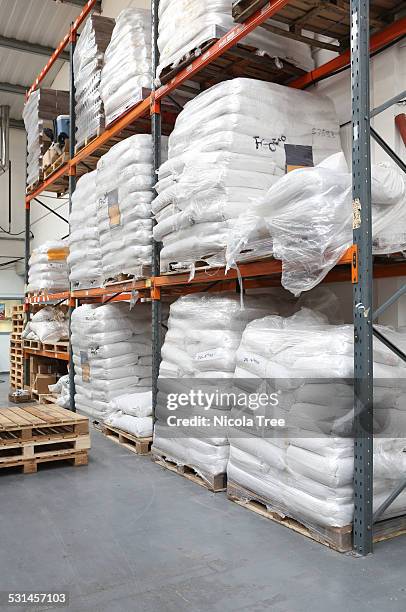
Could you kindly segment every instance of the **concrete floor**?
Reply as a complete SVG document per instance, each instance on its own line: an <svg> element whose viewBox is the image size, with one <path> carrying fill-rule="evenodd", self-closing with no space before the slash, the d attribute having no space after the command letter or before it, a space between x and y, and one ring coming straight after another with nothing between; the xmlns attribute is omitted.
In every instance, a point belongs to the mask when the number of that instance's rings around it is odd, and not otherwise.
<svg viewBox="0 0 406 612"><path fill-rule="evenodd" d="M212 494L200 487L155 465L147 458L138 457L92 431L93 445L89 467L61 467L40 470L36 475L9 474L0 476L0 590L70 591L70 611L125 612L181 612L185 611L256 612L265 610L275 612L402 611L406 610L406 538L402 537L376 546L376 554L365 559L336 553L227 501L224 494ZM8 384L0 384L0 405L5 405ZM26 609L44 610L40 606Z"/></svg>

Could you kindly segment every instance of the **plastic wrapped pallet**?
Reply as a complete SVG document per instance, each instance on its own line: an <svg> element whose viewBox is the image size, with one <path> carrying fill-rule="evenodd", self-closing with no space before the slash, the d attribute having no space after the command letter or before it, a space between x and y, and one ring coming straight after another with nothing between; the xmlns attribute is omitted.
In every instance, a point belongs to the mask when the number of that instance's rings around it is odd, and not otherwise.
<svg viewBox="0 0 406 612"><path fill-rule="evenodd" d="M243 234L247 240L252 228L261 227L267 226L274 246L274 256L283 262L282 285L296 295L311 289L322 280L337 263L352 243L353 212L351 178L343 153L331 156L316 167L299 169L291 172L270 188L266 196L241 217L241 234L234 244L229 245L228 262L232 263L244 243ZM384 163L372 166L372 209L374 253L379 254L395 253L406 250L406 181L401 171L394 165Z"/></svg>
<svg viewBox="0 0 406 612"><path fill-rule="evenodd" d="M69 289L69 281L67 259L69 253L69 249L65 240L57 240L55 241L49 241L34 249L29 261L29 274L27 291L31 292L44 291L52 292L57 290L66 291Z"/></svg>
<svg viewBox="0 0 406 612"><path fill-rule="evenodd" d="M354 442L351 436L353 415L353 390L350 382L353 377L353 327L349 325L330 325L324 316L308 309L303 309L289 318L271 316L250 323L244 332L237 354L236 383L241 384L248 378L262 388L266 381L270 388L279 389L279 403L275 409L265 409L263 415L284 418L287 426L282 430L259 425L255 428L242 427L230 436L230 459L227 472L231 486L236 485L240 496L248 498L258 496L271 509L284 516L291 517L316 530L321 527L343 527L352 524L353 514ZM406 412L402 403L406 381L406 368L403 361L377 340L374 345L375 397L375 432L378 424L381 435L375 434L374 451L374 505L376 510L404 477L406 466ZM385 517L406 512L406 496L404 492L387 511ZM381 332L399 346L405 347L406 335L387 328L380 328Z"/></svg>
<svg viewBox="0 0 406 612"><path fill-rule="evenodd" d="M44 128L48 127L53 130L53 121L60 115L69 115L69 92L42 88L34 91L30 96L24 107L23 114L23 118L27 135L27 185L30 186L42 179L43 158L51 143L44 133Z"/></svg>
<svg viewBox="0 0 406 612"><path fill-rule="evenodd" d="M152 206L157 222L154 232L155 239L163 243L161 258L163 271L173 267L193 267L194 262L201 261L219 265L219 257L225 262L225 250L228 244L245 231L240 222L274 184L293 166L313 166L332 154L341 150L338 120L331 100L325 97L251 79L236 79L214 86L188 103L178 117L174 130L169 139L169 160L160 167L157 187L158 195ZM267 225L263 223L250 232L250 239L254 246L245 244L238 254L240 260L273 253Z"/></svg>
<svg viewBox="0 0 406 612"><path fill-rule="evenodd" d="M98 134L105 125L104 109L100 91L101 74L104 63L104 54L110 42L115 23L114 19L109 18L94 14L91 14L87 19L76 46L74 54L74 66L76 113L76 144L80 146L89 138Z"/></svg>
<svg viewBox="0 0 406 612"><path fill-rule="evenodd" d="M177 67L183 59L192 59L200 55L205 44L216 38L222 37L235 26L232 16L232 0L210 0L203 3L199 0L160 0L159 7L159 30L158 45L160 53L160 64L156 75L159 79L165 69ZM306 71L312 70L314 65L309 46L301 42L294 41L269 32L262 32L259 28L243 40L242 44L258 49L258 54L265 54L274 59L276 66L282 68L285 60L290 63ZM281 28L287 28L279 22L271 22Z"/></svg>
<svg viewBox="0 0 406 612"><path fill-rule="evenodd" d="M100 89L106 115L106 123L109 124L128 109L143 99L142 88L152 89L151 32L151 11L129 8L122 11L117 19L110 43L105 54L105 62L102 72Z"/></svg>
<svg viewBox="0 0 406 612"><path fill-rule="evenodd" d="M96 170L83 175L78 181L76 189L72 197L72 207L70 217L69 255L67 260L70 273L70 280L74 289L90 288L100 286L102 282L102 260L97 219Z"/></svg>
<svg viewBox="0 0 406 612"><path fill-rule="evenodd" d="M276 300L268 296L245 296L243 309L238 295L231 294L196 294L180 298L171 305L166 337L162 349L162 361L160 369L158 405L156 411L157 421L154 432L153 452L164 455L179 464L193 467L203 478L224 473L226 468L229 449L226 435L217 436L203 429L196 430L193 436L189 427L172 427L168 421L167 401L172 393L178 394L200 389L208 393L220 382L226 392L228 385L228 380L232 379L235 366L235 355L243 330L248 322L263 314L275 311ZM190 417L199 413L199 409L190 404L176 409L176 417ZM203 413L209 417L228 409L227 406L216 405Z"/></svg>
<svg viewBox="0 0 406 612"><path fill-rule="evenodd" d="M152 136L143 134L133 136L117 144L99 160L97 168L97 195L98 201L97 218L102 258L102 270L104 280L114 279L118 274L127 274L139 278L145 275L145 266L150 266L152 257L152 214L151 210L153 178L152 163ZM166 157L165 144L167 139L163 139L163 157Z"/></svg>
<svg viewBox="0 0 406 612"><path fill-rule="evenodd" d="M152 382L151 375L152 362L151 319L150 305L138 304L131 311L127 303L111 303L102 306L86 305L77 308L72 315L72 342L76 391L75 400L78 409L101 421L112 412L111 403L113 399L122 395L124 390L128 393L141 393L150 391Z"/></svg>

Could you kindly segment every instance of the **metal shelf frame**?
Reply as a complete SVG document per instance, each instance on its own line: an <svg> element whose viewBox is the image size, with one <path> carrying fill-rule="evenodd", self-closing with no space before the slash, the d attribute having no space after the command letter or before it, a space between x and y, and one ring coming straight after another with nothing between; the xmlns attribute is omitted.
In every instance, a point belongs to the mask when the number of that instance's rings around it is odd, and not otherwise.
<svg viewBox="0 0 406 612"><path fill-rule="evenodd" d="M330 272L325 281L353 282L354 346L354 413L355 417L354 468L355 515L354 520L354 550L361 555L368 555L373 550L373 524L381 518L383 512L406 487L405 481L373 515L373 337L376 336L405 360L406 356L384 338L380 338L374 324L375 319L406 292L406 284L373 313L373 278L406 276L406 261L374 261L372 253L371 164L371 138L375 139L402 169L406 169L403 162L371 127L371 118L403 97L405 91L374 110L370 111L370 57L406 36L406 16L370 35L370 2L366 0L350 0L351 46L329 62L302 76L290 80L287 85L302 90L346 69L351 68L353 153L352 167L353 181L354 238L353 246L335 269ZM71 117L70 160L50 176L32 193L27 194L25 204L26 215L25 262L27 283L30 248L30 205L38 195L55 186L62 177L68 177L69 203L75 190L79 166L97 154L101 147L111 147L113 140L130 126L149 117L154 148L153 165L153 180L161 164L162 104L170 99L181 110L172 96L187 82L238 44L257 27L268 26L265 22L290 5L291 0L270 0L242 23L238 24L162 86L154 86L150 94L120 117L80 151L75 152L75 118L73 57L78 29L96 6L98 0L89 0L81 13L28 92L27 97L37 88L53 64L68 45L70 54L70 111ZM158 390L158 377L161 358L162 324L161 298L165 295L183 295L200 289L222 291L236 287L237 275L233 269L226 275L224 269L197 272L191 283L188 274L160 274L160 243L153 242L152 277L144 281L119 283L111 286L69 291L64 293L26 297L27 317L30 304L67 300L70 318L75 307L81 302L92 301L102 303L133 299L135 290L152 301L153 381L154 406ZM280 285L281 263L275 259L241 264L240 273L247 287ZM154 75L159 62L158 37L158 0L151 0ZM70 345L69 361L71 388L71 409L75 411L74 394L74 367Z"/></svg>

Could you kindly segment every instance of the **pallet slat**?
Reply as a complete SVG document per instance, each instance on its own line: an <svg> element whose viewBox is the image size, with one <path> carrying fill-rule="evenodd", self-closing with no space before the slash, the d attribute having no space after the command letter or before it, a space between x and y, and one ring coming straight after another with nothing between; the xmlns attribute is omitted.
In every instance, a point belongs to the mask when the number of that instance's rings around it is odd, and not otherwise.
<svg viewBox="0 0 406 612"><path fill-rule="evenodd" d="M103 434L109 439L134 453L140 455L149 455L152 444L152 437L144 438L138 438L135 436L126 432L104 424L102 427Z"/></svg>
<svg viewBox="0 0 406 612"><path fill-rule="evenodd" d="M204 487L213 492L218 492L225 491L227 484L227 475L224 473L216 475L205 474L191 466L180 464L164 452L153 445L151 451L152 455L152 459L155 463L196 483Z"/></svg>

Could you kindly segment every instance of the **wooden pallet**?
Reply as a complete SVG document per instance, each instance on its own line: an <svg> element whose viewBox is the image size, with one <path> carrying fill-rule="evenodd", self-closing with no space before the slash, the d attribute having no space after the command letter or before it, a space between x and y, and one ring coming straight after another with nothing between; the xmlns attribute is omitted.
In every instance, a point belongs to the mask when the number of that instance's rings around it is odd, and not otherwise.
<svg viewBox="0 0 406 612"><path fill-rule="evenodd" d="M152 456L152 460L157 464L192 481L193 482L200 485L213 492L220 492L226 490L227 482L227 476L225 473L216 475L204 474L199 470L191 466L185 465L179 465L174 459L170 457L164 452L153 445L151 450Z"/></svg>
<svg viewBox="0 0 406 612"><path fill-rule="evenodd" d="M55 172L63 165L69 161L69 154L68 152L64 152L51 164L46 168L43 170L44 178L45 180Z"/></svg>
<svg viewBox="0 0 406 612"><path fill-rule="evenodd" d="M152 444L152 437L144 438L139 438L122 430L103 424L102 429L103 434L109 439L136 454L141 455L149 455Z"/></svg>
<svg viewBox="0 0 406 612"><path fill-rule="evenodd" d="M32 340L24 340L23 345L24 349L28 349L34 351L42 351L62 353L69 353L69 341L61 341L57 343L42 343L38 341Z"/></svg>
<svg viewBox="0 0 406 612"><path fill-rule="evenodd" d="M42 184L43 180L42 176L40 179L38 179L26 187L26 192L28 195L33 192Z"/></svg>
<svg viewBox="0 0 406 612"><path fill-rule="evenodd" d="M294 78L304 75L305 71L286 60L277 61L267 55L259 55L256 48L240 43L223 54L196 74L192 76L190 80L180 85L176 92L189 97L191 88L197 88L197 93L230 78L246 77L285 85ZM201 48L190 50L176 67L168 66L162 72L160 79L162 85L169 83L181 71L189 66L196 58L201 56L227 32L223 28L218 28L218 34L204 44Z"/></svg>
<svg viewBox="0 0 406 612"><path fill-rule="evenodd" d="M47 394L41 396L41 400L40 403L43 404L47 405L50 404L57 404L57 402L58 396L53 394Z"/></svg>
<svg viewBox="0 0 406 612"><path fill-rule="evenodd" d="M96 132L96 133L90 136L86 137L84 141L75 145L75 155L84 148L99 137L104 131L104 127L99 127Z"/></svg>
<svg viewBox="0 0 406 612"><path fill-rule="evenodd" d="M10 402L17 404L32 402L32 400L31 393L29 393L22 395L11 393L9 393L8 398Z"/></svg>
<svg viewBox="0 0 406 612"><path fill-rule="evenodd" d="M40 405L34 404L22 407L4 408L0 408L0 446L26 441L57 440L82 436L88 436L89 432L89 418L79 415L56 405Z"/></svg>
<svg viewBox="0 0 406 612"><path fill-rule="evenodd" d="M56 462L68 462L76 467L88 465L88 451L83 451L81 452L55 452L54 454L50 453L49 455L30 459L12 461L2 464L0 462L0 470L3 469L18 468L23 471L24 474L30 474L37 473L38 467L41 464L53 465Z"/></svg>
<svg viewBox="0 0 406 612"><path fill-rule="evenodd" d="M121 273L107 279L105 285L106 287L114 289L114 285L117 284L136 282L140 280L144 280L150 278L152 275L152 267L148 264L144 264L146 265L141 265L135 274L129 274Z"/></svg>
<svg viewBox="0 0 406 612"><path fill-rule="evenodd" d="M339 552L345 553L353 550L352 525L348 525L344 527L326 527L318 525L304 524L288 516L283 516L275 510L272 510L272 502L248 489L228 480L227 487L227 498L237 504L265 518L269 519L302 535ZM406 534L406 515L380 521L374 525L374 542L383 541Z"/></svg>

